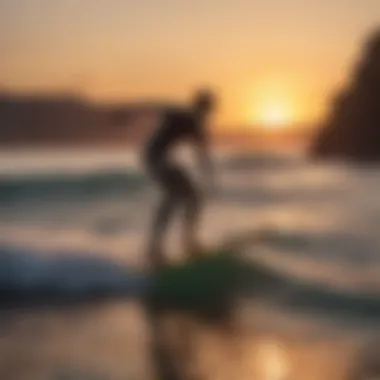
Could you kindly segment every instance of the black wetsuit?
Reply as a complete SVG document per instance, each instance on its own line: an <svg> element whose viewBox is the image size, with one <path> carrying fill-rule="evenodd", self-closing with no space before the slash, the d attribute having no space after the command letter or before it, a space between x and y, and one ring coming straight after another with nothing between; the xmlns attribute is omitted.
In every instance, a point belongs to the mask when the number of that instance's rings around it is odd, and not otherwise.
<svg viewBox="0 0 380 380"><path fill-rule="evenodd" d="M144 159L145 165L153 178L159 182L163 189L169 196L179 198L177 197L186 198L196 196L196 191L189 177L186 173L173 159L171 154L173 149L181 142L191 142L198 145L203 143L204 139L203 128L192 113L188 111L179 109L173 109L165 112L161 124L148 143L144 153Z"/></svg>

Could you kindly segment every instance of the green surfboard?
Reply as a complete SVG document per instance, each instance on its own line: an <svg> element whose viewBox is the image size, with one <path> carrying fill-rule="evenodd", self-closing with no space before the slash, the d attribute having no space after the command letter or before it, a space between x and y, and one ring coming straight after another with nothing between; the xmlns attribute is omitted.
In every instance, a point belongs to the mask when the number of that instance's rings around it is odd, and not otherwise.
<svg viewBox="0 0 380 380"><path fill-rule="evenodd" d="M154 274L151 286L147 299L150 305L159 308L172 308L193 311L217 312L228 306L228 304L238 282L241 264L237 258L230 252L203 252L200 258L174 265L161 269Z"/></svg>

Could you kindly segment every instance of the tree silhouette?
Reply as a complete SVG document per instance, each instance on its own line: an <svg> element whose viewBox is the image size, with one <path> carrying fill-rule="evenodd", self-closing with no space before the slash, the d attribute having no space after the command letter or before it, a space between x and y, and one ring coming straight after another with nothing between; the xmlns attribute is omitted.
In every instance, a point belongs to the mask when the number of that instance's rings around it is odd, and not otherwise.
<svg viewBox="0 0 380 380"><path fill-rule="evenodd" d="M340 158L358 161L369 161L380 160L380 27L370 37L364 45L362 56L354 70L349 86L340 92L333 102L331 112L318 135L312 147L312 155L325 158Z"/></svg>

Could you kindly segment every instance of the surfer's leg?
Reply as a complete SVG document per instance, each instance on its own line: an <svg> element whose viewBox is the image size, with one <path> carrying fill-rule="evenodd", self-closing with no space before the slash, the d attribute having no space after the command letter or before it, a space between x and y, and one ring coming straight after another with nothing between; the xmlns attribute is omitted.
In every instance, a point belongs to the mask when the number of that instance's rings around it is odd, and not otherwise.
<svg viewBox="0 0 380 380"><path fill-rule="evenodd" d="M196 237L196 232L200 211L200 202L199 197L195 188L184 170L175 165L171 164L161 168L157 172L159 181L165 195L159 206L154 219L152 230L152 236L150 244L149 256L150 262L156 267L166 264L163 249L163 241L170 222L178 206L185 205L184 216L183 240L185 251L192 255L196 254L199 247Z"/></svg>
<svg viewBox="0 0 380 380"><path fill-rule="evenodd" d="M191 186L191 191L188 192L185 200L184 221L184 229L183 233L184 241L184 245L187 251L190 256L195 257L200 253L199 251L200 247L199 242L197 238L197 233L199 222L201 210L201 203L200 198L197 193L195 189Z"/></svg>
<svg viewBox="0 0 380 380"><path fill-rule="evenodd" d="M166 232L172 215L175 209L175 200L166 193L161 201L154 217L148 254L149 261L154 268L158 268L166 264L165 256L163 248L164 238Z"/></svg>
<svg viewBox="0 0 380 380"><path fill-rule="evenodd" d="M196 236L199 219L201 208L200 198L196 189L186 172L177 166L172 173L171 189L173 196L176 200L180 201L184 208L183 233L183 244L187 253L192 256L196 255L199 251L199 245Z"/></svg>
<svg viewBox="0 0 380 380"><path fill-rule="evenodd" d="M166 264L164 249L163 250L164 239L169 226L169 224L175 212L180 200L177 193L178 171L177 167L167 163L163 164L155 167L154 173L154 177L157 181L163 193L163 197L155 214L151 231L150 245L148 254L150 263L155 267L160 267Z"/></svg>

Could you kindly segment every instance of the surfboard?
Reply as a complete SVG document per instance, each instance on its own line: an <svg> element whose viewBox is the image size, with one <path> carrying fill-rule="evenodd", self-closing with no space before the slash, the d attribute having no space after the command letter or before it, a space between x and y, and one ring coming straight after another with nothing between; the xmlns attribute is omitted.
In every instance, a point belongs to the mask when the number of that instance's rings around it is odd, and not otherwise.
<svg viewBox="0 0 380 380"><path fill-rule="evenodd" d="M147 299L151 305L161 308L173 308L177 309L198 311L203 310L219 310L226 307L233 293L239 277L240 263L229 251L203 251L201 257L178 264L168 266L156 272L153 276L151 290L148 295Z"/></svg>
<svg viewBox="0 0 380 380"><path fill-rule="evenodd" d="M248 266L242 259L241 254L244 246L250 246L263 236L262 231L255 230L253 231L246 231L240 234L229 237L217 245L201 250L195 259L189 259L177 264L169 265L156 271L152 276L151 286L146 299L150 305L161 308L181 309L191 311L221 310L226 308L233 297L234 292L238 288Z"/></svg>

